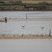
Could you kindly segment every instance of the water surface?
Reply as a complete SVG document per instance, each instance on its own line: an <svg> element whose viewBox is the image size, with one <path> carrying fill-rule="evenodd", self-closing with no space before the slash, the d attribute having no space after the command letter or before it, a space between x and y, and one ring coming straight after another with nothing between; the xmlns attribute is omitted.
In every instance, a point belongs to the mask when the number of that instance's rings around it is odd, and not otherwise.
<svg viewBox="0 0 52 52"><path fill-rule="evenodd" d="M45 40L41 39L43 40L38 39L40 40L36 39L32 40L26 40L28 39L24 40L26 39L20 40L22 39L18 40L20 39L16 40L18 39L12 40L13 39L5 40L7 39L3 40L0 39L0 52L52 52L52 40L47 40L49 39Z"/></svg>
<svg viewBox="0 0 52 52"><path fill-rule="evenodd" d="M52 33L52 12L50 11L43 11L45 12L40 11L39 13L39 11L35 12L37 11L33 12L21 12L17 11L19 12L15 11L10 11L12 12L8 11L5 11L7 12L4 11L0 12L0 20L2 17L3 21L6 16L8 21L6 22L8 23L2 22L0 22L0 34L12 34L10 35L15 34L40 34L38 35L42 34L46 35L44 34L49 34L49 30L51 29L51 35ZM41 28L44 27L44 29Z"/></svg>

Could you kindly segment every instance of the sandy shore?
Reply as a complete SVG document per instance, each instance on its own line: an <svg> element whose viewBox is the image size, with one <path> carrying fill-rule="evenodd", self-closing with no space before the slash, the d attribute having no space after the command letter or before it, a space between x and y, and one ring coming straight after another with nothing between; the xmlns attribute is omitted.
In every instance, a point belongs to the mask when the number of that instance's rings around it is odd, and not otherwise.
<svg viewBox="0 0 52 52"><path fill-rule="evenodd" d="M0 39L52 39L52 36L46 35L0 35Z"/></svg>

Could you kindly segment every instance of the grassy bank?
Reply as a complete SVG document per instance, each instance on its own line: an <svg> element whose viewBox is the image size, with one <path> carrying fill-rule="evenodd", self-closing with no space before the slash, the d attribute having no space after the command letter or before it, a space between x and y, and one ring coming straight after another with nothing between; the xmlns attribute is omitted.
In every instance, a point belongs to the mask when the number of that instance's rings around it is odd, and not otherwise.
<svg viewBox="0 0 52 52"><path fill-rule="evenodd" d="M44 2L35 4L34 2L34 4L22 3L22 1L18 1L14 2L10 2L12 3L8 2L9 3L5 2L0 2L0 11L48 11L52 10L52 3L48 3Z"/></svg>

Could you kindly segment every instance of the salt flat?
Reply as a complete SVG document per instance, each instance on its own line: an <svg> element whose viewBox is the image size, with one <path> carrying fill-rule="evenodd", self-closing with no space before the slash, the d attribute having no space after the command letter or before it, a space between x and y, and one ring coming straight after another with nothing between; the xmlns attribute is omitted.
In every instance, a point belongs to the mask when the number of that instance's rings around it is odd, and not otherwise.
<svg viewBox="0 0 52 52"><path fill-rule="evenodd" d="M28 39L30 40L26 39L0 39L0 52L52 52L52 39L48 40L50 39L32 39L34 40Z"/></svg>

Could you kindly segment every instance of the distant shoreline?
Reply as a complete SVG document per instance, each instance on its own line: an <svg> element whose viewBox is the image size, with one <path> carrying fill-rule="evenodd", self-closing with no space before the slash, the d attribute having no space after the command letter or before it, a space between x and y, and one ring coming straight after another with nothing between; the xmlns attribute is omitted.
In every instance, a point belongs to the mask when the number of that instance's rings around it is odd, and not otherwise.
<svg viewBox="0 0 52 52"><path fill-rule="evenodd" d="M4 11L6 10L2 11L0 9L0 12L52 12L52 11L16 11L14 10L10 11L11 10Z"/></svg>

